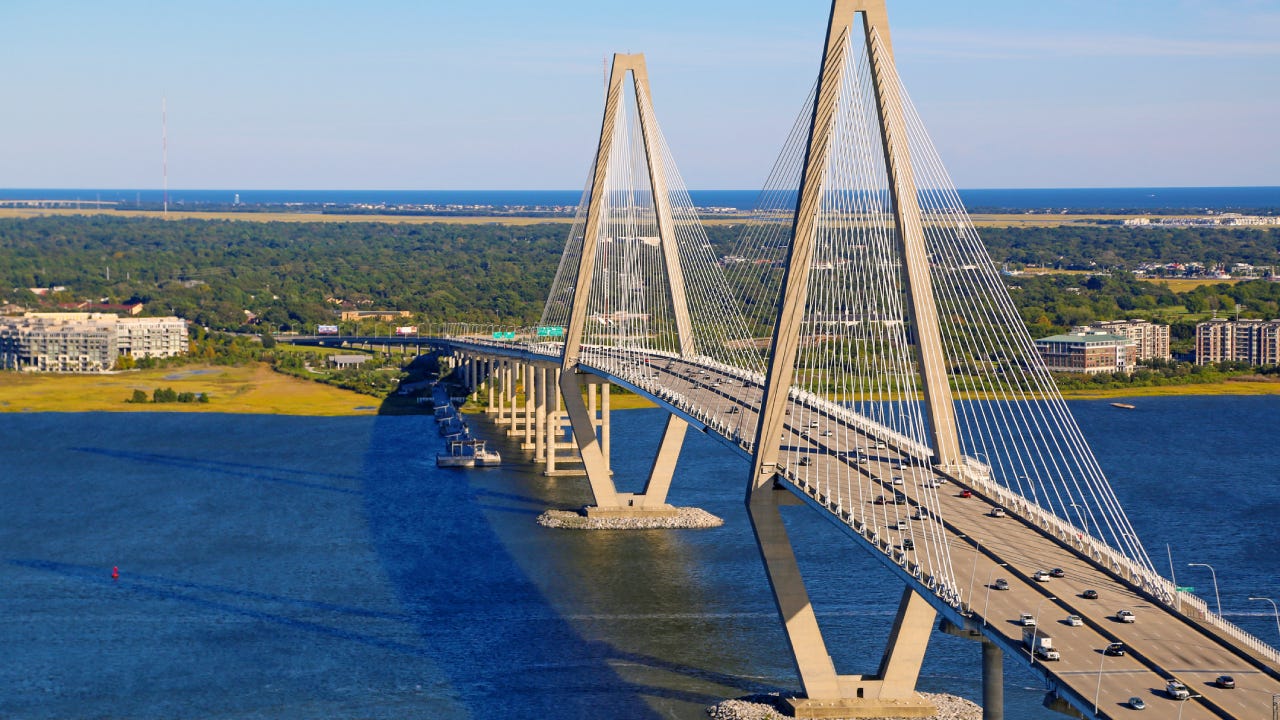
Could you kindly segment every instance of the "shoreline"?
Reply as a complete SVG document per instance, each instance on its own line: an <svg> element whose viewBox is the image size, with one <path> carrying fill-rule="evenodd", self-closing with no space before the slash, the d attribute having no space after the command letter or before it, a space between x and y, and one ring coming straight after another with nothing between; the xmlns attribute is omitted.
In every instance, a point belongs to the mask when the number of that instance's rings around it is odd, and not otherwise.
<svg viewBox="0 0 1280 720"><path fill-rule="evenodd" d="M468 225L485 224L520 226L546 223L572 225L573 216L539 216L506 214L478 215L353 214L273 211L253 212L182 210L171 209L166 215L172 220L223 220L253 222L316 222L428 224L435 223ZM1108 222L1118 222L1138 215L1120 214L1082 214L1078 215L1030 214L1023 212L980 213L970 216L976 227L1015 227L1024 228L1098 225ZM26 218L48 216L106 215L116 217L151 218L160 219L166 216L159 210L125 210L90 208L44 208L0 207L0 218ZM699 221L704 225L740 225L753 220L752 212L743 210L735 214L700 216ZM1189 213L1186 217L1198 217Z"/></svg>
<svg viewBox="0 0 1280 720"><path fill-rule="evenodd" d="M0 372L0 412L191 412L320 416L356 416L377 414L386 400L278 373L265 363L253 362L240 365L195 364L156 369L99 374L49 374ZM173 388L176 392L209 393L209 403L125 403L135 390L142 390L149 398L156 388Z"/></svg>
<svg viewBox="0 0 1280 720"><path fill-rule="evenodd" d="M189 365L158 369L101 374L47 374L0 372L0 412L196 412L322 416L357 416L391 412L403 415L401 408L390 408L396 398L378 398L282 374L259 362L240 365ZM1063 391L1064 400L1114 400L1159 397L1280 395L1280 381L1229 380L1213 383ZM154 389L171 387L178 392L209 393L210 403L128 403L124 401L137 389L150 396ZM610 400L614 411L658 407L645 397L628 393L615 393Z"/></svg>

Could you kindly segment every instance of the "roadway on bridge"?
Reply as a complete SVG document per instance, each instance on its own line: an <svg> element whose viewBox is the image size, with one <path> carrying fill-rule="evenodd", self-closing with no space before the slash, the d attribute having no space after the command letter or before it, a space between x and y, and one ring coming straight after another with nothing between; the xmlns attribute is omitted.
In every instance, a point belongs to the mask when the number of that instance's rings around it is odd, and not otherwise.
<svg viewBox="0 0 1280 720"><path fill-rule="evenodd" d="M1022 645L1021 613L1036 614L1040 631L1051 635L1063 658L1047 664L1033 660L1047 672L1086 700L1096 697L1099 716L1128 716L1127 699L1140 696L1155 718L1269 717L1272 693L1280 693L1280 683L1160 605L1151 602L1123 583L1018 518L991 516L997 503L974 490L971 498L960 497L964 486L935 473L933 481L943 483L938 495L957 579L969 600L969 609L986 634L1001 634L1010 645ZM741 430L755 427L763 387L742 376L684 360L657 357L632 362L632 372L617 374L644 390L663 388L680 395L690 408L710 409L728 419L709 429L732 438ZM840 416L826 416L815 429L796 421L788 422L784 445L809 450L807 467L787 467L787 477L821 487L815 479L834 475L832 463L841 463L877 478L887 498L903 487L892 484L896 464L912 462L891 446L875 448L879 439L867 436ZM1176 678L1201 697L1182 704L1165 693L1168 678ZM1063 569L1064 577L1041 582L1031 579L1037 570ZM915 501L907 500L913 511L892 515L883 513L883 530L914 513ZM1111 642L1125 643L1126 656L1106 656L1102 650ZM1236 689L1219 689L1213 681L1222 674L1236 678ZM808 419L814 412L793 401L789 416ZM1124 608L1136 615L1135 623L1119 623L1114 614ZM1075 628L1066 624L1067 615L1080 615L1084 624ZM998 577L1008 581L1009 590L989 590ZM1085 589L1098 592L1096 601L1083 598ZM858 463L859 450L868 460Z"/></svg>
<svg viewBox="0 0 1280 720"><path fill-rule="evenodd" d="M1280 681L1256 668L1226 646L1016 516L996 517L991 513L1000 503L936 472L922 480L939 484L937 511L942 518L954 571L965 597L969 616L984 635L1003 640L1003 646L1022 648L1021 613L1035 614L1039 631L1050 634L1062 659L1045 663L1021 649L1023 659L1088 702L1096 697L1098 717L1128 717L1128 698L1140 697L1154 718L1269 718L1272 694L1280 694ZM749 458L763 389L759 381L743 372L696 360L594 348L584 356L584 369L620 380L706 424L707 430ZM891 480L912 458L884 438L869 435L844 414L828 413L810 427L815 410L792 398L784 437L779 442L810 460L802 467L792 462L782 472L798 493L814 497L838 522L849 525L829 501L821 478L836 477L837 463L873 478L889 499L902 487ZM898 522L934 527L910 518L920 509L913 497L904 504L875 504L856 514L892 540L894 553L915 553L902 548ZM555 362L554 348L537 349L479 341L471 349ZM1179 679L1198 697L1181 703L1164 692L1168 678ZM1031 579L1037 571L1061 568L1064 577L1041 582ZM1107 656L1102 650L1113 641L1125 644L1126 656ZM1221 674L1236 678L1236 689L1218 688L1213 681ZM1137 616L1133 624L1117 621L1116 611L1127 608ZM1079 615L1083 625L1068 626L1066 616ZM996 579L1005 579L1008 590L991 589ZM1096 590L1098 599L1084 599L1084 590ZM881 550L868 542L864 545L875 554Z"/></svg>

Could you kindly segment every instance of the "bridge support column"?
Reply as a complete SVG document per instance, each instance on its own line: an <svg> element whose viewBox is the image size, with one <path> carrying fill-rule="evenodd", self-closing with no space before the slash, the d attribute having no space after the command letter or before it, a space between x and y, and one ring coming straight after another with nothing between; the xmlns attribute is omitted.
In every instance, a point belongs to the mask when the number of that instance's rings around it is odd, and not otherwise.
<svg viewBox="0 0 1280 720"><path fill-rule="evenodd" d="M521 379L517 389L517 395L523 392L526 400L517 406L521 413L512 416L511 429L507 430L507 437L521 437L520 447L524 450L532 450L534 419L534 375L532 375L532 366L528 363L517 363L516 368L516 377Z"/></svg>
<svg viewBox="0 0 1280 720"><path fill-rule="evenodd" d="M612 384L606 381L601 384L601 445L603 454L607 462L611 464L611 421L610 416L611 408L610 389Z"/></svg>
<svg viewBox="0 0 1280 720"><path fill-rule="evenodd" d="M496 410L495 399L496 364L493 358L489 358L485 360L487 370L485 380L487 395L487 403L486 414L494 414Z"/></svg>
<svg viewBox="0 0 1280 720"><path fill-rule="evenodd" d="M496 425L514 425L514 378L512 360L502 359L499 363L499 382L498 403Z"/></svg>
<svg viewBox="0 0 1280 720"><path fill-rule="evenodd" d="M936 707L916 695L915 684L930 634L935 613L931 606L910 588L905 589L894 626L877 676L838 675L829 655L780 513L780 505L800 502L768 479L763 485L754 485L747 498L748 513L805 696L785 700L785 705L797 718L841 718L928 717L937 713Z"/></svg>
<svg viewBox="0 0 1280 720"><path fill-rule="evenodd" d="M981 644L982 650L983 683L982 690L983 720L1004 720L1003 703L1004 696L1003 685L1003 654L1000 648L989 641L984 640Z"/></svg>
<svg viewBox="0 0 1280 720"><path fill-rule="evenodd" d="M593 399L590 389L592 384L584 378L584 374L574 370L564 370L559 372L558 384L575 443L597 505L611 507L618 506L618 498L610 476L607 459L603 455L597 435L595 419L584 401L584 392Z"/></svg>
<svg viewBox="0 0 1280 720"><path fill-rule="evenodd" d="M545 441L546 449L544 458L546 465L545 473L549 475L554 474L556 470L556 458L560 424L559 412L558 383L559 370L554 368L547 369L546 385L547 399L545 432Z"/></svg>
<svg viewBox="0 0 1280 720"><path fill-rule="evenodd" d="M784 628L804 693L808 699L832 699L840 697L839 682L819 627L779 510L779 501L786 501L785 491L775 487L772 481L767 481L762 487L752 486L747 499L747 510L757 544Z"/></svg>
<svg viewBox="0 0 1280 720"><path fill-rule="evenodd" d="M687 428L687 422L675 415L669 415L662 440L652 466L643 494L636 498L636 504L646 508L669 508L666 501Z"/></svg>
<svg viewBox="0 0 1280 720"><path fill-rule="evenodd" d="M894 623L879 673L883 683L879 697L901 699L915 697L915 687L936 617L936 612L928 602L910 587L905 587Z"/></svg>
<svg viewBox="0 0 1280 720"><path fill-rule="evenodd" d="M535 462L546 462L547 417L548 367L536 367L534 371L536 404L535 411L535 429L534 436Z"/></svg>
<svg viewBox="0 0 1280 720"><path fill-rule="evenodd" d="M491 411L495 425L502 425L505 417L505 392L506 388L505 375L505 360L501 358L492 360L494 373L492 377L493 387L491 393L493 400Z"/></svg>

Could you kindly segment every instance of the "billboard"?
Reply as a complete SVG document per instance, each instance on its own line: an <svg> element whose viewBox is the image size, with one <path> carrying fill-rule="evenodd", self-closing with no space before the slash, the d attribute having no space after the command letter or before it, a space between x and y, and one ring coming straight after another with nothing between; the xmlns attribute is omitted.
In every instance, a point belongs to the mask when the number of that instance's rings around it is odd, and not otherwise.
<svg viewBox="0 0 1280 720"><path fill-rule="evenodd" d="M395 329L395 336L407 336L416 335L418 331L418 326L397 326Z"/></svg>
<svg viewBox="0 0 1280 720"><path fill-rule="evenodd" d="M339 331L338 325L317 325L317 335L337 335Z"/></svg>

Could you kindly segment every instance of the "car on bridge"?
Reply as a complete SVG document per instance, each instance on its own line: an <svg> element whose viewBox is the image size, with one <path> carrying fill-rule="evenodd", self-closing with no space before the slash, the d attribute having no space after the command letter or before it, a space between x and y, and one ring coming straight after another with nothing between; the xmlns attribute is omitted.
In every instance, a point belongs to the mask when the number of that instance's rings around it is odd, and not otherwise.
<svg viewBox="0 0 1280 720"><path fill-rule="evenodd" d="M1140 697L1135 696L1130 698L1127 703L1130 708L1136 710L1144 710L1146 707L1145 701Z"/></svg>
<svg viewBox="0 0 1280 720"><path fill-rule="evenodd" d="M1037 625L1035 616L1029 613L1021 613L1019 617L1019 624L1024 627L1033 627Z"/></svg>
<svg viewBox="0 0 1280 720"><path fill-rule="evenodd" d="M1033 573L1032 578L1037 582L1047 582L1051 579L1050 572L1043 570L1038 570Z"/></svg>
<svg viewBox="0 0 1280 720"><path fill-rule="evenodd" d="M915 550L914 540L910 538L907 538L902 541L902 549L905 551L911 551Z"/></svg>
<svg viewBox="0 0 1280 720"><path fill-rule="evenodd" d="M995 507L990 511L989 515L994 518L1003 518L1007 516L1006 511L1001 507Z"/></svg>
<svg viewBox="0 0 1280 720"><path fill-rule="evenodd" d="M1175 679L1167 679L1165 691L1167 695L1176 700L1185 700L1190 698L1190 692L1184 684Z"/></svg>
<svg viewBox="0 0 1280 720"><path fill-rule="evenodd" d="M1132 623L1136 622L1136 617L1133 612L1123 609L1116 612L1115 617L1116 621L1123 623Z"/></svg>
<svg viewBox="0 0 1280 720"><path fill-rule="evenodd" d="M1105 656L1126 656L1126 649L1123 643L1114 642L1107 645L1103 651Z"/></svg>
<svg viewBox="0 0 1280 720"><path fill-rule="evenodd" d="M1081 597L1085 599L1098 599L1098 591L1091 589L1087 589L1081 593Z"/></svg>
<svg viewBox="0 0 1280 720"><path fill-rule="evenodd" d="M1214 680L1216 686L1223 689L1234 689L1236 685L1234 678L1228 675L1222 675Z"/></svg>
<svg viewBox="0 0 1280 720"><path fill-rule="evenodd" d="M992 586L995 590L1002 591L1006 591L1010 589L1010 586L1007 580L1003 578L997 578Z"/></svg>
<svg viewBox="0 0 1280 720"><path fill-rule="evenodd" d="M1071 614L1066 617L1065 622L1068 626L1077 627L1084 625L1082 619L1079 615Z"/></svg>
<svg viewBox="0 0 1280 720"><path fill-rule="evenodd" d="M1054 568L1048 572L1051 577L1056 579L1060 579L1065 577L1065 571L1061 568Z"/></svg>
<svg viewBox="0 0 1280 720"><path fill-rule="evenodd" d="M964 489L960 491L959 496L961 498L972 498L972 493L969 489Z"/></svg>

